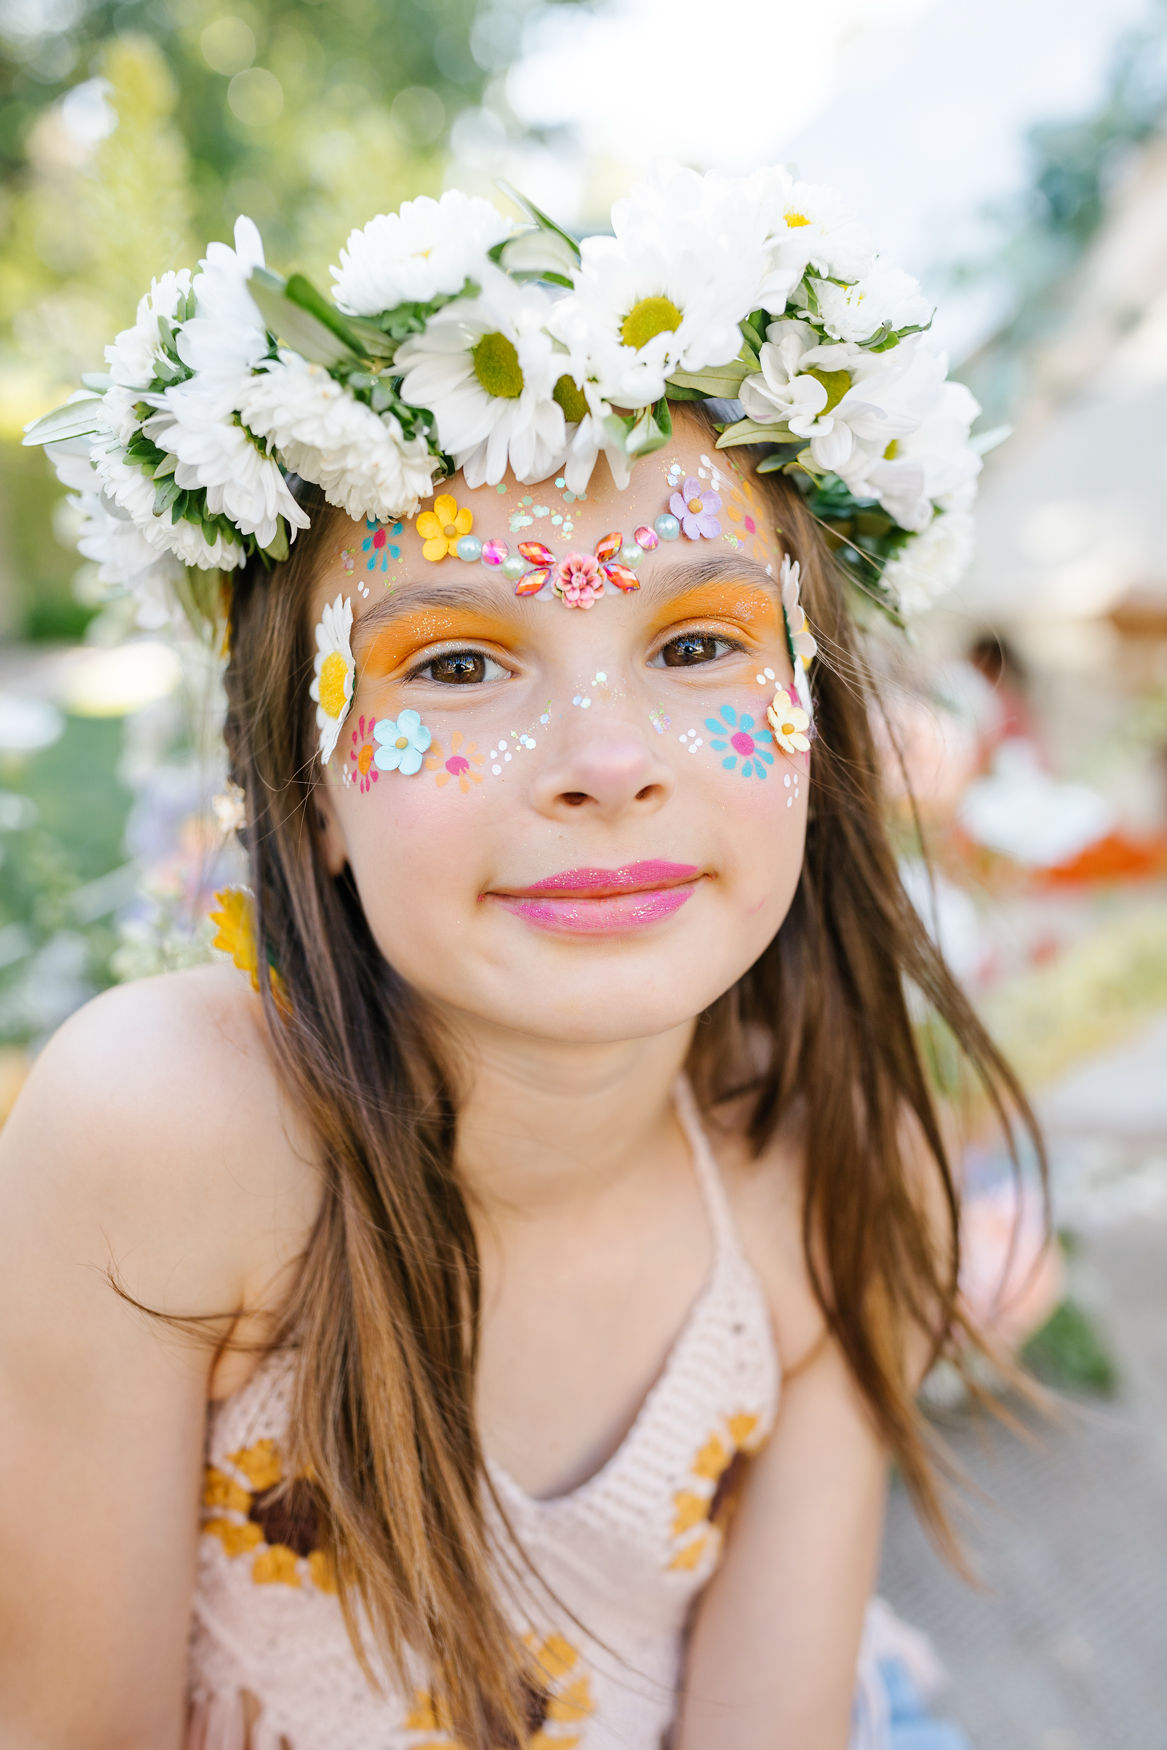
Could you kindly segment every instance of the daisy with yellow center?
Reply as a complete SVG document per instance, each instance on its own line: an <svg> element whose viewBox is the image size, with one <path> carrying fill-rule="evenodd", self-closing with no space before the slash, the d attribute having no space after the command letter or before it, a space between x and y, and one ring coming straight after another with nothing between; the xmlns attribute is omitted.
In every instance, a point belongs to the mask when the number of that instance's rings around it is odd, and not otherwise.
<svg viewBox="0 0 1167 1750"><path fill-rule="evenodd" d="M808 734L810 720L807 712L795 702L785 687L778 685L773 700L767 712L767 718L776 743L782 751L789 753L810 751L810 742Z"/></svg>
<svg viewBox="0 0 1167 1750"><path fill-rule="evenodd" d="M310 696L317 704L316 720L319 732L319 750L322 763L327 763L334 749L352 699L355 667L350 641L353 618L351 599L338 594L334 602L326 605L315 631L317 651L314 661L315 674L309 690Z"/></svg>
<svg viewBox="0 0 1167 1750"><path fill-rule="evenodd" d="M428 561L437 562L455 553L459 539L470 533L473 526L473 513L467 508L458 506L454 497L449 494L441 494L435 499L433 509L420 512L416 519L416 530L423 539L423 557Z"/></svg>

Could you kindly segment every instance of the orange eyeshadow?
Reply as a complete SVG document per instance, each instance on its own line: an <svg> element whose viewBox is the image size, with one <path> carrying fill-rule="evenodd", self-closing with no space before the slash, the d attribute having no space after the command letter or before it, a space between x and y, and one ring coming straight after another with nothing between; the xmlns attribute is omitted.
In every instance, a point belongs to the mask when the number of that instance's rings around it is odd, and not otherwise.
<svg viewBox="0 0 1167 1750"><path fill-rule="evenodd" d="M715 618L739 621L760 635L776 634L778 630L778 610L776 598L764 589L750 584L715 583L697 586L675 598L661 612L654 624L654 632L669 624L685 619Z"/></svg>
<svg viewBox="0 0 1167 1750"><path fill-rule="evenodd" d="M361 661L361 670L374 670L382 674L391 673L414 652L430 644L453 639L473 639L505 644L514 639L514 624L498 617L462 610L427 610L401 617L401 621L384 629L375 635Z"/></svg>

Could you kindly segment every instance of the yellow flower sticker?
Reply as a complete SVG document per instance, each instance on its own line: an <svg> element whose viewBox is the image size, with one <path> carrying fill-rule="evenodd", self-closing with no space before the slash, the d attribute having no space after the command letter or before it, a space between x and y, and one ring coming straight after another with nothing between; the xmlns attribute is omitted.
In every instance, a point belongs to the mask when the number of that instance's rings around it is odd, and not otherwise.
<svg viewBox="0 0 1167 1750"><path fill-rule="evenodd" d="M458 540L472 531L474 514L467 508L458 506L454 497L449 494L441 494L435 499L433 509L422 511L416 518L416 530L423 539L423 558L431 562L437 562L456 552Z"/></svg>

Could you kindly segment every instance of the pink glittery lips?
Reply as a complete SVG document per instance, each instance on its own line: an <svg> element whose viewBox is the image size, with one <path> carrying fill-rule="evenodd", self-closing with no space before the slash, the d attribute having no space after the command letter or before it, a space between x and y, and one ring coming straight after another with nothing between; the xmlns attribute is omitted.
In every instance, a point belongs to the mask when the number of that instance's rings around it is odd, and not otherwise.
<svg viewBox="0 0 1167 1750"><path fill-rule="evenodd" d="M703 874L699 867L649 859L613 870L585 867L548 877L524 889L490 894L501 906L539 929L575 935L613 934L646 927L675 913L692 897Z"/></svg>

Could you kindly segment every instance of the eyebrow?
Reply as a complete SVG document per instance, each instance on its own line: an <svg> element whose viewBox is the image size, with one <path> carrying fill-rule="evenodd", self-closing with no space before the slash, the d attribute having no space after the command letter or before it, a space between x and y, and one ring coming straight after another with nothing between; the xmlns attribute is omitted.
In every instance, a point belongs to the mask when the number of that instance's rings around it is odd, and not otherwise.
<svg viewBox="0 0 1167 1750"><path fill-rule="evenodd" d="M512 607L522 611L529 605L536 606L535 598L516 597L509 586L503 591L497 578L479 576L474 582L408 584L379 599L363 611L354 624L353 639L363 641L380 630L427 608L479 610ZM675 562L643 569L641 587L637 593L642 601L656 606L669 597L710 584L724 582L754 585L778 595L777 579L759 562L741 554L711 554L693 562Z"/></svg>

